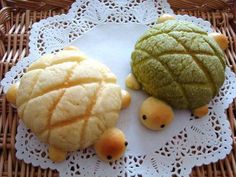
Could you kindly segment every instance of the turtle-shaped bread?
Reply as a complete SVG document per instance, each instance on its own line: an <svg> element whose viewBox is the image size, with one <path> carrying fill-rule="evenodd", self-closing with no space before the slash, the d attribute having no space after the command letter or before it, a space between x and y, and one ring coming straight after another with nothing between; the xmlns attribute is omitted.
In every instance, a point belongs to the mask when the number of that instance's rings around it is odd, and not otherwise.
<svg viewBox="0 0 236 177"><path fill-rule="evenodd" d="M126 83L127 87L135 89L143 88L148 94L169 104L171 107L179 109L191 109L195 115L202 116L207 113L207 106L211 99L217 95L221 86L223 85L225 78L225 59L223 50L227 48L228 42L227 37L223 35L214 33L209 35L206 31L190 22L175 20L175 17L170 15L162 15L158 21L159 23L145 32L135 44L135 48L131 56L131 65L132 73L127 78Z"/></svg>
<svg viewBox="0 0 236 177"><path fill-rule="evenodd" d="M75 47L68 47L54 55L53 54L45 55L31 65L21 79L19 86L12 86L7 94L8 99L13 103L16 98L16 105L19 116L27 127L42 141L49 144L49 157L56 162L64 160L67 152L85 148L95 144L105 132L106 136L116 137L109 140L111 141L106 141L107 145L114 144L114 141L120 143L121 150L114 152L116 154L105 154L108 160L114 160L119 158L123 153L127 143L126 142L124 136L120 130L114 128L119 117L119 113L122 107L122 102L127 107L130 101L130 97L128 93L120 88L116 83L116 76L104 65L94 60L89 59L84 55ZM118 131L119 136L112 136ZM107 151L102 151L102 156ZM106 133L107 130L111 133Z"/></svg>

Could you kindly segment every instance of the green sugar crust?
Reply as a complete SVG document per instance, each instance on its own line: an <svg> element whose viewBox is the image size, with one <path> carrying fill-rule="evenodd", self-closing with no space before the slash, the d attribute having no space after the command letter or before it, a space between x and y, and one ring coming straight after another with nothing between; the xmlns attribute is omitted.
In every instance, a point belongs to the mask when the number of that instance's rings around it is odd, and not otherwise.
<svg viewBox="0 0 236 177"><path fill-rule="evenodd" d="M218 94L220 88L223 84L225 79L225 68L226 66L223 52L216 42L201 28L189 22L170 20L160 24L158 24L144 33L137 42L131 56L131 65L132 71L136 78L142 85L144 90L151 95L163 100L175 108L184 109L194 109L207 104Z"/></svg>

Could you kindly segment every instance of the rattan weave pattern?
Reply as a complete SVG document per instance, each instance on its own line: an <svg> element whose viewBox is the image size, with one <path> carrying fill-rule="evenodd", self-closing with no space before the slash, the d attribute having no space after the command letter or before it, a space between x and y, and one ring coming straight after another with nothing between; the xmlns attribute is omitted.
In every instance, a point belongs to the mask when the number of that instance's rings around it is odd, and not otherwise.
<svg viewBox="0 0 236 177"><path fill-rule="evenodd" d="M65 6L69 6L73 1L74 0L62 0L58 1L52 0L1 0L2 5L3 7L8 6L10 6L16 8L20 8L34 10L47 10L52 9L65 8ZM203 10L218 9L225 9L228 5L228 3L233 0L229 0L182 0L168 0L168 1L174 9L190 9L194 10L199 9Z"/></svg>

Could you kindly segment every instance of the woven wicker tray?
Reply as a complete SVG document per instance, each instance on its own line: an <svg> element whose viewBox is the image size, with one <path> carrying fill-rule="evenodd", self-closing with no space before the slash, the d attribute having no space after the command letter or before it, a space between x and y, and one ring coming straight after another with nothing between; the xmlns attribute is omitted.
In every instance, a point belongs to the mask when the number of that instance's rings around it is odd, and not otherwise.
<svg viewBox="0 0 236 177"><path fill-rule="evenodd" d="M71 0L57 1L62 3L52 3L52 0L38 1L28 1L24 4L21 2L9 0L5 1L1 1L3 7L0 12L0 79L2 79L7 71L21 59L28 55L29 31L33 23L49 16L53 16L57 14L66 13L66 9L61 9L62 5L69 4ZM14 146L15 140L16 130L18 122L18 118L15 109L9 105L5 98L1 85L0 88L0 177L9 177L13 176L18 177L51 177L58 176L58 173L49 169L45 170L33 166L16 159ZM213 30L226 34L229 38L230 43L229 48L226 52L227 58L227 65L232 68L233 71L236 72L236 32L233 28L234 14L236 10L230 10L229 4L220 0L208 1L204 4L205 1L194 0L190 1L184 0L169 0L172 6L176 9L176 13L193 15L211 21ZM192 172L191 176L198 177L208 176L211 177L236 177L236 98L227 110L228 117L231 127L233 139L233 150L225 159L212 164L194 168ZM44 3L40 8L33 3ZM181 7L191 9L189 10L180 10ZM14 6L14 8L4 7L9 5ZM230 7L234 7L232 1ZM36 9L41 11L32 11ZM23 6L26 9L22 9Z"/></svg>

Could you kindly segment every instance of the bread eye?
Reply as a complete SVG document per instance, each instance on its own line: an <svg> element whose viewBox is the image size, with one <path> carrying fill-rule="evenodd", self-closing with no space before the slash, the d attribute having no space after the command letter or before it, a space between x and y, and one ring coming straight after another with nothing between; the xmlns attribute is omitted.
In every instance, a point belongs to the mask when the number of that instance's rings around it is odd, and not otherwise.
<svg viewBox="0 0 236 177"><path fill-rule="evenodd" d="M111 160L112 158L111 154L110 156L109 154L107 157L108 160Z"/></svg>
<svg viewBox="0 0 236 177"><path fill-rule="evenodd" d="M126 142L125 140L125 146L129 145L128 144L127 140Z"/></svg>
<svg viewBox="0 0 236 177"><path fill-rule="evenodd" d="M143 120L146 120L147 119L146 115L144 115L142 116Z"/></svg>
<svg viewBox="0 0 236 177"><path fill-rule="evenodd" d="M159 127L164 128L165 126L165 124L163 124Z"/></svg>

